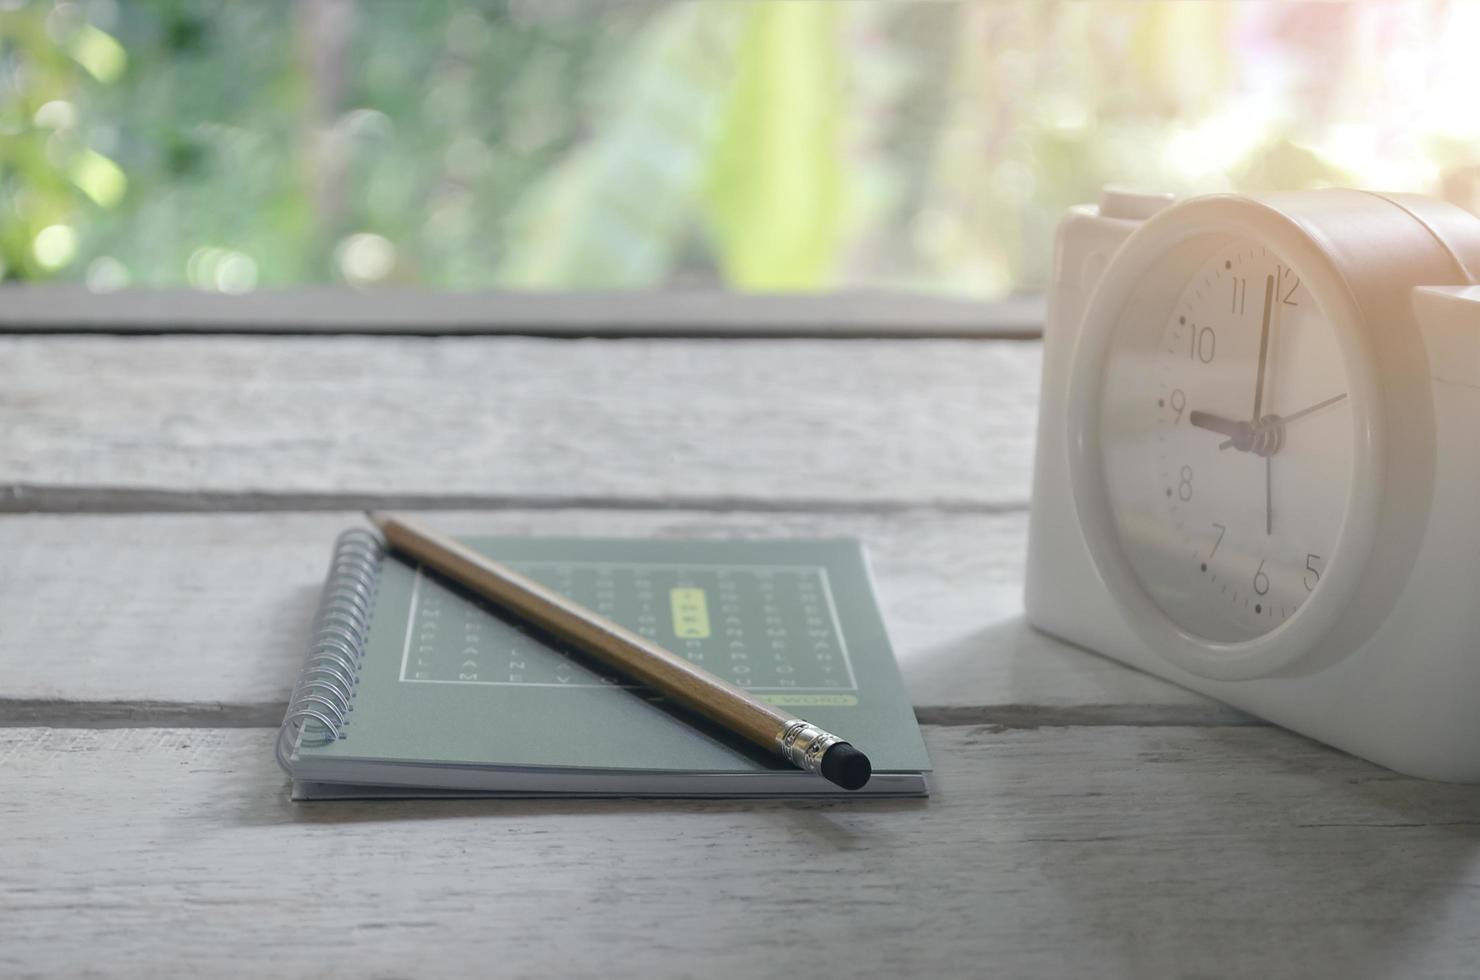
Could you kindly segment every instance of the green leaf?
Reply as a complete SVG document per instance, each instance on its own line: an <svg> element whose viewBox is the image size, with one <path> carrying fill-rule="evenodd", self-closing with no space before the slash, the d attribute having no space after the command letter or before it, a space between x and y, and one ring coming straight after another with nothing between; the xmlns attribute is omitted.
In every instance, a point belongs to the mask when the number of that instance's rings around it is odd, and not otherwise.
<svg viewBox="0 0 1480 980"><path fill-rule="evenodd" d="M597 121L595 138L566 157L535 189L513 217L506 237L514 251L503 260L495 277L501 285L523 288L621 288L659 284L670 273L675 255L692 225L716 138L715 127L729 90L734 46L744 6L717 4L678 4L661 13L642 43L632 53L627 76L617 80L612 117Z"/></svg>
<svg viewBox="0 0 1480 980"><path fill-rule="evenodd" d="M83 24L71 38L68 46L71 56L99 81L106 84L115 81L122 75L127 63L126 53L122 45L110 35L89 24Z"/></svg>
<svg viewBox="0 0 1480 980"><path fill-rule="evenodd" d="M841 152L843 63L839 32L843 12L837 3L760 3L749 8L738 55L738 70L703 198L710 234L726 279L739 288L771 290L821 288L835 281L844 240L848 175Z"/></svg>

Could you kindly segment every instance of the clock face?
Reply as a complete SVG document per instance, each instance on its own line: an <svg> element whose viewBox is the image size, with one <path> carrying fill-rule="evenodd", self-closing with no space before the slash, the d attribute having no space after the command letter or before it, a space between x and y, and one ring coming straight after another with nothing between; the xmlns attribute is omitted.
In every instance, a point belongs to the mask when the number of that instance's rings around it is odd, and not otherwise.
<svg viewBox="0 0 1480 980"><path fill-rule="evenodd" d="M1101 458L1120 548L1147 594L1180 627L1201 639L1236 643L1259 637L1291 619L1320 585L1340 536L1349 501L1356 444L1350 395L1336 324L1319 308L1299 271L1253 240L1221 237L1175 250L1146 277L1116 323L1106 363L1100 418Z"/></svg>

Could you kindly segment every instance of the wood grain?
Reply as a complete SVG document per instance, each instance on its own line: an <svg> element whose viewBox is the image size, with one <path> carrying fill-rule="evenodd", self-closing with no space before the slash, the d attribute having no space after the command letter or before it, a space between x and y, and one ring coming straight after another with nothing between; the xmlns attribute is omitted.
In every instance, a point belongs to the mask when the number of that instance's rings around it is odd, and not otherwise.
<svg viewBox="0 0 1480 980"><path fill-rule="evenodd" d="M1480 971L1480 798L1473 789L1407 780L1274 729L1078 728L1004 732L965 727L926 730L939 779L929 802L434 801L290 805L265 730L0 730L0 922L0 974L8 976L399 976L898 976L1323 978L1476 976Z"/></svg>
<svg viewBox="0 0 1480 980"><path fill-rule="evenodd" d="M531 504L737 508L780 505L883 509L927 505L983 510L1023 507L1028 497L1041 346L1013 341L601 340L560 341L523 338L0 337L0 505L7 509L114 508L120 498L147 507L339 507L376 501L395 506Z"/></svg>
<svg viewBox="0 0 1480 980"><path fill-rule="evenodd" d="M364 519L356 513L101 516L11 515L0 519L0 720L6 723L271 725L277 722L302 659L310 620L335 535ZM899 514L730 513L564 510L423 514L425 523L451 533L701 537L859 537L868 546L881 605L914 702L924 720L1022 725L1132 723L1220 724L1243 719L1240 714L1190 692L1035 633L1021 619L1021 571L1025 547L1026 515L940 514L921 510Z"/></svg>

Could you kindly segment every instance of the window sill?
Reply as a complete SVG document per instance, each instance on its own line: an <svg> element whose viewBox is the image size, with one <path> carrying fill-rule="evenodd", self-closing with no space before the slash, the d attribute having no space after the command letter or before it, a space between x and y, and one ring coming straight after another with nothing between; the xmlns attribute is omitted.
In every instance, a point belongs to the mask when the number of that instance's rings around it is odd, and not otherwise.
<svg viewBox="0 0 1480 980"><path fill-rule="evenodd" d="M752 337L884 337L1031 338L1041 335L1045 302L1042 294L1024 294L997 301L973 301L886 290L849 291L818 294L743 294L709 291L553 292L451 292L403 289L361 290L331 286L257 291L237 296L188 290L129 289L100 294L75 285L30 285L0 287L0 332L73 333L319 333L441 335L515 334L545 336Z"/></svg>

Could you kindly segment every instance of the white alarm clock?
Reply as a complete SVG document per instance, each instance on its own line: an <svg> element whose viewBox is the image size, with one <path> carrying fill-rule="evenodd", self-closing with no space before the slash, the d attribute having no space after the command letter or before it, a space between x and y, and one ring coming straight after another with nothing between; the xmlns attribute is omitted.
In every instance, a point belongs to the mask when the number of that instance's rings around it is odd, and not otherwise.
<svg viewBox="0 0 1480 980"><path fill-rule="evenodd" d="M1446 203L1415 196L1328 190L1263 196L1211 196L1173 203L1169 197L1107 191L1099 206L1073 209L1059 228L1047 323L1027 576L1027 617L1037 627L1396 770L1430 778L1480 782L1480 285L1480 219Z"/></svg>

